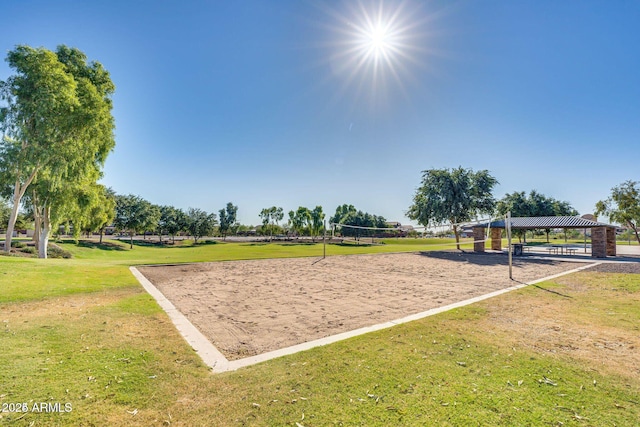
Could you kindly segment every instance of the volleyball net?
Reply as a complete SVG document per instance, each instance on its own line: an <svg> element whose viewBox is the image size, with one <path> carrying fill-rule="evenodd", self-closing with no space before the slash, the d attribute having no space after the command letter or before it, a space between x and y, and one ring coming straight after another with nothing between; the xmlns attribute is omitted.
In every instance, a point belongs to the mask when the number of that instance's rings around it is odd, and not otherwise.
<svg viewBox="0 0 640 427"><path fill-rule="evenodd" d="M357 242L363 239L367 240L371 239L371 243L375 243L375 239L380 239L406 237L441 237L449 235L453 237L454 233L453 229L455 224L460 237L464 237L464 241L449 243L433 243L433 245L441 246L463 244L467 245L472 244L486 242L490 240L490 225L494 218L481 219L453 224L441 224L425 226L373 227L336 223L329 223L332 239L339 237L348 239L352 239ZM473 227L481 224L485 225L482 239L474 238ZM471 241L467 240L470 236L473 240Z"/></svg>

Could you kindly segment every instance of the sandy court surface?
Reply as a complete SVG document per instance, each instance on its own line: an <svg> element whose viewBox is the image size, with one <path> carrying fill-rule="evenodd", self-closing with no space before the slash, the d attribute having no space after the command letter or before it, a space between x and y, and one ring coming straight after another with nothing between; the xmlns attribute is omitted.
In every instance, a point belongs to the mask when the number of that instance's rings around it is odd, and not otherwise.
<svg viewBox="0 0 640 427"><path fill-rule="evenodd" d="M322 260L315 258L298 258L219 262L137 268L231 361L359 328L389 321L512 286L518 282L509 281L506 255L447 252L420 253L332 256ZM530 260L514 259L514 280L527 282L586 265L581 263Z"/></svg>

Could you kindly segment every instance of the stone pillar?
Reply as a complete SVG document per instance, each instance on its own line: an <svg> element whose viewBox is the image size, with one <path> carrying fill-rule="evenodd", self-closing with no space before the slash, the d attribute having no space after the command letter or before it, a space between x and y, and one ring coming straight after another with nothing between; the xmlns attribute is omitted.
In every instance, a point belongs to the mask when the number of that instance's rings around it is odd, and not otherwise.
<svg viewBox="0 0 640 427"><path fill-rule="evenodd" d="M606 255L609 256L616 256L616 232L615 228L610 227L606 227Z"/></svg>
<svg viewBox="0 0 640 427"><path fill-rule="evenodd" d="M474 245L474 252L485 252L485 243L484 241L485 237L484 232L484 228L482 227L474 227L473 229Z"/></svg>
<svg viewBox="0 0 640 427"><path fill-rule="evenodd" d="M491 231L491 249L494 250L501 251L502 249L502 241L501 243L502 237L502 229L498 228L492 228Z"/></svg>
<svg viewBox="0 0 640 427"><path fill-rule="evenodd" d="M607 255L607 232L605 227L593 227L591 233L591 237L592 257L601 258L605 258Z"/></svg>

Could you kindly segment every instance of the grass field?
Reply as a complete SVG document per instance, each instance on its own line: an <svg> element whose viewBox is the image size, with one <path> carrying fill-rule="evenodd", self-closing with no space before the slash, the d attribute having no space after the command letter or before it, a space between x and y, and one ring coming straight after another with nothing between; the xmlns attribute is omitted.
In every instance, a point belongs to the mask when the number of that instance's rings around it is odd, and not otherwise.
<svg viewBox="0 0 640 427"><path fill-rule="evenodd" d="M0 327L2 350L0 354L0 425L101 425L332 426L440 425L444 426L527 425L631 426L640 424L640 372L633 347L638 345L640 325L640 279L635 274L579 273L439 315L224 374L212 375L177 332L169 320L129 273L128 265L322 255L322 245L216 243L207 245L163 248L149 246L103 245L66 243L61 245L74 254L71 260L44 260L0 257ZM425 246L423 241L399 244L390 241L380 246L327 246L328 255L422 250L438 246ZM622 345L582 346L576 337L584 337L599 330L604 338Z"/></svg>

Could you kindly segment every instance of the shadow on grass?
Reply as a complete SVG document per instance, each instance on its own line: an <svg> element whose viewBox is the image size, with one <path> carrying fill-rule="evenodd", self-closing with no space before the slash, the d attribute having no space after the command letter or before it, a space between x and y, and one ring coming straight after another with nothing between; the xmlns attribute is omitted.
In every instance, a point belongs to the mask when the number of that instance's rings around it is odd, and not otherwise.
<svg viewBox="0 0 640 427"><path fill-rule="evenodd" d="M82 240L77 243L77 246L84 248L97 249L111 251L125 251L126 249L122 246L118 244L109 242L101 242L103 243L91 241ZM63 243L74 244L76 243L72 240L63 240Z"/></svg>
<svg viewBox="0 0 640 427"><path fill-rule="evenodd" d="M331 243L331 245L346 247L363 247L378 246L378 244L364 243L352 243L342 242L340 243Z"/></svg>
<svg viewBox="0 0 640 427"><path fill-rule="evenodd" d="M218 244L217 241L210 240L200 241L196 243L190 242L185 244L182 240L173 242L172 240L155 241L147 240L134 239L132 245L142 247L165 248L195 248L201 246L206 246ZM118 241L125 245L129 246L131 243L129 239L118 239Z"/></svg>
<svg viewBox="0 0 640 427"><path fill-rule="evenodd" d="M243 246L265 246L269 245L288 246L312 246L322 242L285 242L275 241L273 242L258 242L243 244L240 245Z"/></svg>

